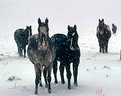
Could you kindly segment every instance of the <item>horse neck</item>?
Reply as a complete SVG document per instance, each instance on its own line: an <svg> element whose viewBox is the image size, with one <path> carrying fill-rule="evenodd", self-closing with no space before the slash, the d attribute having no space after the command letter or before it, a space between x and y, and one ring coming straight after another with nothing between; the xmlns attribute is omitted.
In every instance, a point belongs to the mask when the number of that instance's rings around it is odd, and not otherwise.
<svg viewBox="0 0 121 96"><path fill-rule="evenodd" d="M73 50L73 51L78 49L79 48L78 43L78 34L73 38L74 40L74 42L72 42L72 47L71 44L71 40L69 40L69 47L72 51ZM72 48L73 48L73 49L72 49Z"/></svg>

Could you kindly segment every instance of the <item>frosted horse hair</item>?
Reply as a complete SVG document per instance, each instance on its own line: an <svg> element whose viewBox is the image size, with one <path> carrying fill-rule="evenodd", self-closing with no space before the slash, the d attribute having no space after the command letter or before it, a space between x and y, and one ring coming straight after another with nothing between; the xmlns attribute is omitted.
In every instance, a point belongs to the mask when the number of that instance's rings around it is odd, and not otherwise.
<svg viewBox="0 0 121 96"><path fill-rule="evenodd" d="M97 27L97 31L96 35L99 43L99 52L102 53L100 52L107 53L108 53L108 43L111 36L111 31L109 26L104 23L104 19L100 20L99 18L99 25Z"/></svg>
<svg viewBox="0 0 121 96"><path fill-rule="evenodd" d="M48 87L48 92L51 93L51 72L53 64L53 62L55 58L55 53L52 41L51 40L49 37L49 31L48 22L49 22L47 18L46 17L45 22L41 22L41 20L42 19L38 18L38 34L33 35L30 39L27 51L29 59L34 65L36 78L35 79L35 94L38 94L38 85L39 83L41 87L42 86L41 77L41 72L43 71L44 78L45 82L45 87Z"/></svg>

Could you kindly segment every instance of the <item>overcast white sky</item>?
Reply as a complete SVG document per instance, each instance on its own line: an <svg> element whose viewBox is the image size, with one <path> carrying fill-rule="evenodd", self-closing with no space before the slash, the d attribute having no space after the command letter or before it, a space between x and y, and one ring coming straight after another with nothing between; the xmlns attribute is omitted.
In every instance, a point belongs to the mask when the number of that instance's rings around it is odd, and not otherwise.
<svg viewBox="0 0 121 96"><path fill-rule="evenodd" d="M43 20L47 17L49 18L50 22L50 27L52 31L59 31L58 29L60 29L60 31L65 31L67 29L63 30L61 29L69 24L76 24L81 27L82 30L84 27L88 27L88 29L96 27L97 23L99 18L104 18L107 24L111 25L111 23L116 23L119 27L121 16L121 5L120 7L121 1L119 0L8 0L0 0L0 27L1 31L5 33L7 31L13 32L15 29L23 27L24 29L26 25L32 25L35 32L36 29L37 23L37 19L39 16ZM88 25L87 23L88 21Z"/></svg>

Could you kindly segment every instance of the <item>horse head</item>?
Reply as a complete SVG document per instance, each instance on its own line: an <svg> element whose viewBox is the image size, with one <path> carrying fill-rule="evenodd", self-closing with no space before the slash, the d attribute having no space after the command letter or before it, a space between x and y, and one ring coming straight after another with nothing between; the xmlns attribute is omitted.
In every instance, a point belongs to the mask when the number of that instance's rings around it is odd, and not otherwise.
<svg viewBox="0 0 121 96"><path fill-rule="evenodd" d="M75 24L74 27L70 27L68 24L68 33L67 33L69 44L71 50L76 50L78 47L78 39L77 26Z"/></svg>
<svg viewBox="0 0 121 96"><path fill-rule="evenodd" d="M100 20L99 18L99 25L98 26L100 31L103 31L104 29L105 24L104 23L104 19Z"/></svg>
<svg viewBox="0 0 121 96"><path fill-rule="evenodd" d="M27 45L29 40L32 35L32 30L31 26L26 26L26 28L22 34L22 38L24 42L25 45Z"/></svg>
<svg viewBox="0 0 121 96"><path fill-rule="evenodd" d="M30 26L26 26L25 32L25 36L29 39L32 35L32 27Z"/></svg>
<svg viewBox="0 0 121 96"><path fill-rule="evenodd" d="M45 22L41 22L41 20L39 17L38 22L38 48L45 49L47 48L48 44L49 35L49 31L48 22L49 22L47 18L46 17Z"/></svg>
<svg viewBox="0 0 121 96"><path fill-rule="evenodd" d="M103 35L107 33L107 27L105 23L104 24L104 19L100 20L99 18L99 23L97 28L97 32L99 32L99 34Z"/></svg>

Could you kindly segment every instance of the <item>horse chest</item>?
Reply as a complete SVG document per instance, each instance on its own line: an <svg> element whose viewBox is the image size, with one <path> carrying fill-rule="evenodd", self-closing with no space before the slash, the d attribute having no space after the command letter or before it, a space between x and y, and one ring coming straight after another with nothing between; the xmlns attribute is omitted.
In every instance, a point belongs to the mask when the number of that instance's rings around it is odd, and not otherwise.
<svg viewBox="0 0 121 96"><path fill-rule="evenodd" d="M45 51L37 51L37 57L39 62L49 63L52 62L52 57L51 53L47 50Z"/></svg>

